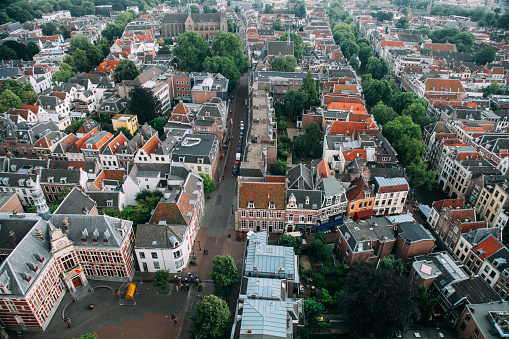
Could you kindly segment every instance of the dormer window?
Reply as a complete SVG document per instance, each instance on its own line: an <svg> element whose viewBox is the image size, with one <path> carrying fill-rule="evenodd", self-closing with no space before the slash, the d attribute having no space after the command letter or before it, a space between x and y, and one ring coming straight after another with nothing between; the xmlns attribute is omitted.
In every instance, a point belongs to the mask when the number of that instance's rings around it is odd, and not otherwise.
<svg viewBox="0 0 509 339"><path fill-rule="evenodd" d="M310 199L307 195L305 198L305 204L308 205L309 205L310 201Z"/></svg>
<svg viewBox="0 0 509 339"><path fill-rule="evenodd" d="M109 230L106 230L104 233L104 243L108 243L109 242L110 234Z"/></svg>
<svg viewBox="0 0 509 339"><path fill-rule="evenodd" d="M94 243L97 243L99 236L99 231L96 229L98 228L96 228L93 233L93 237L92 238Z"/></svg>
<svg viewBox="0 0 509 339"><path fill-rule="evenodd" d="M60 183L65 184L66 184L66 180L67 178L66 177L62 177L61 179L60 177Z"/></svg>
<svg viewBox="0 0 509 339"><path fill-rule="evenodd" d="M185 162L185 157L179 157L179 162Z"/></svg>
<svg viewBox="0 0 509 339"><path fill-rule="evenodd" d="M82 242L86 242L88 237L88 233L87 229L84 229L82 232Z"/></svg>
<svg viewBox="0 0 509 339"><path fill-rule="evenodd" d="M198 162L199 164L203 164L204 160L204 158L198 158Z"/></svg>
<svg viewBox="0 0 509 339"><path fill-rule="evenodd" d="M248 204L248 208L255 208L255 204L254 201L249 201Z"/></svg>
<svg viewBox="0 0 509 339"><path fill-rule="evenodd" d="M48 182L53 183L54 181L54 177L48 177Z"/></svg>
<svg viewBox="0 0 509 339"><path fill-rule="evenodd" d="M275 203L273 202L269 202L269 204L268 208L271 209L275 209Z"/></svg>

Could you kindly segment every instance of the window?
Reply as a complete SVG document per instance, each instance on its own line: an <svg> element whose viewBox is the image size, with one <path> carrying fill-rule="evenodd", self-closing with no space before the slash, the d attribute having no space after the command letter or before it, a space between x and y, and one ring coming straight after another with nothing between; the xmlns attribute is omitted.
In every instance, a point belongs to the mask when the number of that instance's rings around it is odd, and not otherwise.
<svg viewBox="0 0 509 339"><path fill-rule="evenodd" d="M174 259L176 259L180 257L182 253L179 249L178 251L177 251L173 253L174 255Z"/></svg>
<svg viewBox="0 0 509 339"><path fill-rule="evenodd" d="M254 201L250 201L249 203L248 201L248 208L255 208L255 206Z"/></svg>
<svg viewBox="0 0 509 339"><path fill-rule="evenodd" d="M67 271L76 266L73 259L72 254L69 254L61 259L62 263L64 267L64 270Z"/></svg>
<svg viewBox="0 0 509 339"><path fill-rule="evenodd" d="M254 222L253 221L249 221L249 229L252 229L250 230L254 229Z"/></svg>
<svg viewBox="0 0 509 339"><path fill-rule="evenodd" d="M293 222L293 214L289 214L288 217L288 222L291 223Z"/></svg>
<svg viewBox="0 0 509 339"><path fill-rule="evenodd" d="M246 220L242 220L241 223L241 229L246 229Z"/></svg>
<svg viewBox="0 0 509 339"><path fill-rule="evenodd" d="M276 219L281 219L282 215L281 212L277 212L276 215Z"/></svg>
<svg viewBox="0 0 509 339"><path fill-rule="evenodd" d="M256 218L260 218L261 216L261 215L260 211L257 211L256 214Z"/></svg>
<svg viewBox="0 0 509 339"><path fill-rule="evenodd" d="M153 262L154 266L154 269L159 270L160 268L159 262Z"/></svg>
<svg viewBox="0 0 509 339"><path fill-rule="evenodd" d="M151 252L151 255L152 259L158 259L158 256L156 252Z"/></svg>
<svg viewBox="0 0 509 339"><path fill-rule="evenodd" d="M241 217L245 217L246 215L246 213L243 209L241 212Z"/></svg>
<svg viewBox="0 0 509 339"><path fill-rule="evenodd" d="M307 222L312 222L312 216L313 215L309 214L307 216Z"/></svg>
<svg viewBox="0 0 509 339"><path fill-rule="evenodd" d="M254 217L254 212L253 211L249 211L249 217L252 218Z"/></svg>
<svg viewBox="0 0 509 339"><path fill-rule="evenodd" d="M262 221L262 230L267 230L267 221L263 220L265 221Z"/></svg>
<svg viewBox="0 0 509 339"><path fill-rule="evenodd" d="M262 215L264 219L267 218L267 212L264 211L262 214Z"/></svg>
<svg viewBox="0 0 509 339"><path fill-rule="evenodd" d="M284 223L283 222L279 222L278 229L282 231L284 228Z"/></svg>
<svg viewBox="0 0 509 339"><path fill-rule="evenodd" d="M177 269L183 266L184 262L184 259L182 258L178 260L175 263Z"/></svg>
<svg viewBox="0 0 509 339"><path fill-rule="evenodd" d="M275 203L273 202L269 202L269 207L267 208L272 209L276 208L275 207Z"/></svg>

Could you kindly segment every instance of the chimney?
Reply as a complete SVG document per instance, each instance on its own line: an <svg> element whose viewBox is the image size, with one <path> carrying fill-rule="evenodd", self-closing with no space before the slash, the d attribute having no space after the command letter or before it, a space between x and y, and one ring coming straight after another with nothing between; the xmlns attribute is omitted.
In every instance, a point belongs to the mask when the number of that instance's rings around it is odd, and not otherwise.
<svg viewBox="0 0 509 339"><path fill-rule="evenodd" d="M247 333L251 334L249 333L252 333L252 329L248 329L247 332Z"/></svg>
<svg viewBox="0 0 509 339"><path fill-rule="evenodd" d="M68 227L69 224L68 219L67 217L64 217L63 221L62 219L63 225L65 228L67 232L69 228Z"/></svg>
<svg viewBox="0 0 509 339"><path fill-rule="evenodd" d="M35 229L35 234L39 239L44 240L44 237L42 233L39 229Z"/></svg>

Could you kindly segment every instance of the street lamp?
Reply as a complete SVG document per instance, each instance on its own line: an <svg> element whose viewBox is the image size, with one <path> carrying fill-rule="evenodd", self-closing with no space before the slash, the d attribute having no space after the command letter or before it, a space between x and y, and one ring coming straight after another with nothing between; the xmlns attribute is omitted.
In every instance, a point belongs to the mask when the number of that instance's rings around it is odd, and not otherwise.
<svg viewBox="0 0 509 339"><path fill-rule="evenodd" d="M199 249L200 252L201 250L201 248L200 241L198 241Z"/></svg>

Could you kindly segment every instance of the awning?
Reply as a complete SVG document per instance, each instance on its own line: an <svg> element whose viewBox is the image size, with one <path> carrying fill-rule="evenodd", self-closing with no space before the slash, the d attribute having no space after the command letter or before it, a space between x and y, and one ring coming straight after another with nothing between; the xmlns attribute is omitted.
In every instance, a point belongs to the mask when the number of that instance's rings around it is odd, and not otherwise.
<svg viewBox="0 0 509 339"><path fill-rule="evenodd" d="M361 211L360 212L356 212L355 215L354 219L361 219L369 217L374 215L374 211L371 209L367 210Z"/></svg>
<svg viewBox="0 0 509 339"><path fill-rule="evenodd" d="M316 230L318 231L334 227L338 225L343 224L343 218L336 220L335 221L324 224L317 227Z"/></svg>
<svg viewBox="0 0 509 339"><path fill-rule="evenodd" d="M419 205L418 207L421 212L426 218L426 219L430 217L429 216L431 212L431 208L427 205Z"/></svg>

